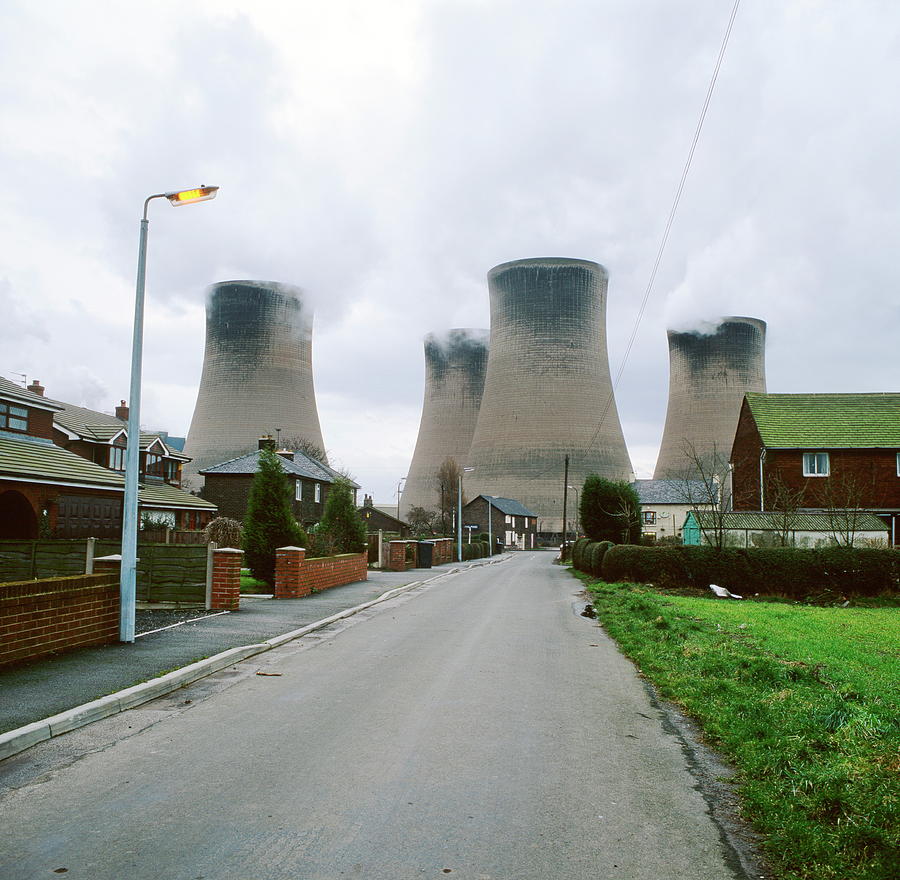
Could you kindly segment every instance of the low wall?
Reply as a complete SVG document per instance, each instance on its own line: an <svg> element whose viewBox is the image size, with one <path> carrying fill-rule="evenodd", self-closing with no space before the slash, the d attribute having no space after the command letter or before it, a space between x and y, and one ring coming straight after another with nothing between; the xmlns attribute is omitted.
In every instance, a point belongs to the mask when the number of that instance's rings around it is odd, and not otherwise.
<svg viewBox="0 0 900 880"><path fill-rule="evenodd" d="M0 584L0 667L72 648L110 643L119 641L119 575L115 572L92 574Z"/></svg>
<svg viewBox="0 0 900 880"><path fill-rule="evenodd" d="M305 559L305 548L285 547L276 549L276 564L274 598L298 598L336 586L359 581L367 580L368 566L367 553L351 554Z"/></svg>

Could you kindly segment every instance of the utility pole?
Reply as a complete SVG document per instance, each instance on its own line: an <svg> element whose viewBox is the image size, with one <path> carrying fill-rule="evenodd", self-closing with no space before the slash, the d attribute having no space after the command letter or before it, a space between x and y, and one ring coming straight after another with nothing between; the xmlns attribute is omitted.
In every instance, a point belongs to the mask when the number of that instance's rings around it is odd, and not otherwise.
<svg viewBox="0 0 900 880"><path fill-rule="evenodd" d="M563 514L563 538L561 554L562 559L566 560L567 540L567 500L568 482L569 460L569 455L565 455L564 476Z"/></svg>

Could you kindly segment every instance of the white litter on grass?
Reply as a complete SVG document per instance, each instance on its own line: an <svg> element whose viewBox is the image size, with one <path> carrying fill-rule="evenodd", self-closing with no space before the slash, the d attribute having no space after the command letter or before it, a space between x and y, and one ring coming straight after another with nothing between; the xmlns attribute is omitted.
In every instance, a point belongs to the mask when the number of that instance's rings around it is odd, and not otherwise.
<svg viewBox="0 0 900 880"><path fill-rule="evenodd" d="M714 584L710 584L709 587L717 597L722 598L742 599L742 596L732 593L725 588L719 586Z"/></svg>

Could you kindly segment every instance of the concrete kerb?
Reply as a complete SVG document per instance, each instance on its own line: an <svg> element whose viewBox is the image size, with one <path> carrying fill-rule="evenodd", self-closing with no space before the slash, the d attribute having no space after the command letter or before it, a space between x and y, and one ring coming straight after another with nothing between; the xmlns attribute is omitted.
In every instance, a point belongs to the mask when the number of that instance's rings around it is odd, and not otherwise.
<svg viewBox="0 0 900 880"><path fill-rule="evenodd" d="M355 606L303 627L272 638L262 643L234 648L150 680L0 735L0 761L19 753L36 744L93 722L127 710L174 691L229 666L263 653L354 615L415 588L429 584L466 569L454 568L422 581L417 581L389 590L371 601ZM499 563L509 557L503 557L476 562L466 568Z"/></svg>

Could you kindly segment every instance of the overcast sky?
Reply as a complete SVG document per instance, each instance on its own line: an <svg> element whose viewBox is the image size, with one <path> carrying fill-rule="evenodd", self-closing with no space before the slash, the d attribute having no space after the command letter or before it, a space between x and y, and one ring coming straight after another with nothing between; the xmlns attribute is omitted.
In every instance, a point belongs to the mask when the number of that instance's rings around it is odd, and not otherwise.
<svg viewBox="0 0 900 880"><path fill-rule="evenodd" d="M300 285L315 304L314 371L322 430L333 461L347 468L377 501L391 501L411 459L421 410L424 374L422 339L427 332L488 325L487 271L499 262L537 256L566 256L600 261L610 273L607 327L612 371L618 371L639 308L731 10L730 0L282 0L159 0L140 4L93 0L5 0L0 7L0 374L41 379L49 396L109 411L127 394L140 207L148 194L204 183L222 187L217 200L174 211L165 201L151 203L142 424L186 435L195 401L204 347L204 290L212 281L270 279ZM661 269L616 395L637 476L651 476L665 419L668 376L667 327L686 327L734 313L768 321L767 375L769 391L900 391L900 4L893 0L743 0Z"/></svg>

